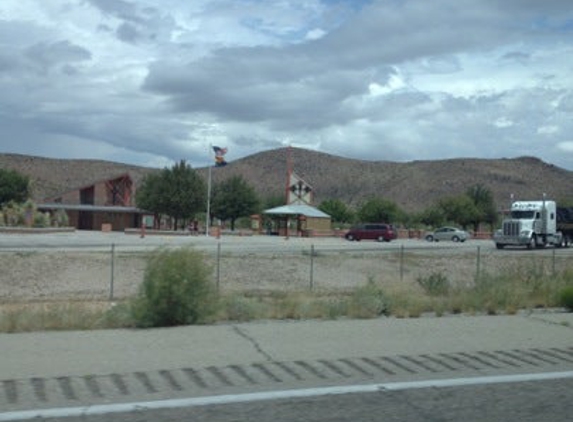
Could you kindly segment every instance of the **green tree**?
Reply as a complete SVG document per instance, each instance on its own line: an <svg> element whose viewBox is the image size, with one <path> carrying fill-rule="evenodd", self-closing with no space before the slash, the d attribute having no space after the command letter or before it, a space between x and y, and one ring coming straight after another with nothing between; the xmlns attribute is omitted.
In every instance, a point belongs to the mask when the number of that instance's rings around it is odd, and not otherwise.
<svg viewBox="0 0 573 422"><path fill-rule="evenodd" d="M556 199L556 202L559 207L566 207L570 208L573 207L573 197L569 196L563 196L565 197L560 197Z"/></svg>
<svg viewBox="0 0 573 422"><path fill-rule="evenodd" d="M352 222L354 216L352 210L349 209L345 203L338 199L331 199L322 201L318 208L325 213L330 215L333 222L346 223Z"/></svg>
<svg viewBox="0 0 573 422"><path fill-rule="evenodd" d="M472 200L477 210L476 218L471 222L473 226L474 231L477 232L479 228L480 223L488 223L492 228L495 224L498 216L492 192L480 183L471 187L466 191L466 195Z"/></svg>
<svg viewBox="0 0 573 422"><path fill-rule="evenodd" d="M258 212L260 201L254 189L246 182L242 176L234 176L215 185L213 189L213 195L211 201L211 211L214 217L218 218L225 221L229 219L231 226L231 230L235 230L235 223L238 218L251 215Z"/></svg>
<svg viewBox="0 0 573 422"><path fill-rule="evenodd" d="M158 215L164 214L172 217L175 223L174 228L176 229L180 220L190 218L203 209L206 203L206 188L203 179L182 159L179 163L174 165L171 169L165 168L161 172L148 175L143 181L136 194L137 206Z"/></svg>
<svg viewBox="0 0 573 422"><path fill-rule="evenodd" d="M444 212L442 208L436 205L432 205L416 215L415 219L421 223L427 226L434 227L439 227L445 223L445 219Z"/></svg>
<svg viewBox="0 0 573 422"><path fill-rule="evenodd" d="M8 203L12 201L18 203L23 203L30 197L30 178L16 171L7 169L0 169L0 206Z"/></svg>
<svg viewBox="0 0 573 422"><path fill-rule="evenodd" d="M151 173L146 175L136 192L136 202L139 208L143 209L150 212L153 212L155 217L155 222L157 222L160 215L166 208L162 202L164 197L162 187L164 179L162 171L157 173Z"/></svg>
<svg viewBox="0 0 573 422"><path fill-rule="evenodd" d="M439 206L442 210L446 221L461 225L465 229L477 219L479 214L479 211L471 199L467 195L463 194L458 196L453 196L445 198L439 201Z"/></svg>
<svg viewBox="0 0 573 422"><path fill-rule="evenodd" d="M268 196L265 197L262 201L262 206L263 210L274 208L285 205L285 195L284 193L282 194L272 194Z"/></svg>
<svg viewBox="0 0 573 422"><path fill-rule="evenodd" d="M403 211L393 202L389 200L381 198L374 198L365 202L358 210L357 215L359 220L365 222L385 222L394 223L403 219L404 215Z"/></svg>

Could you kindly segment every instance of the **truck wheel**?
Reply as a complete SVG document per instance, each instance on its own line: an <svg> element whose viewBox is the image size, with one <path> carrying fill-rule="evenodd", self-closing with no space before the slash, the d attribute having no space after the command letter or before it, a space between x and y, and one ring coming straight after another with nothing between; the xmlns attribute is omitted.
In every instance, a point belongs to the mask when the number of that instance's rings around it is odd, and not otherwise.
<svg viewBox="0 0 573 422"><path fill-rule="evenodd" d="M505 245L500 243L496 243L496 248L500 250L504 248Z"/></svg>
<svg viewBox="0 0 573 422"><path fill-rule="evenodd" d="M536 247L537 245L536 238L535 236L531 236L531 237L528 244L527 245L527 249L532 249Z"/></svg>

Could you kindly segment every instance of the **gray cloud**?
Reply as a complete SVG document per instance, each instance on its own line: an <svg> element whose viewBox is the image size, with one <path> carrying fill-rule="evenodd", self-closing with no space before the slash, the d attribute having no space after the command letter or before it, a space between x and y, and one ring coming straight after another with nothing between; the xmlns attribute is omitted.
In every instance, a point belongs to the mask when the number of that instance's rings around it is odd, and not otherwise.
<svg viewBox="0 0 573 422"><path fill-rule="evenodd" d="M69 40L65 40L52 43L41 43L35 44L26 49L25 54L29 60L43 67L48 68L61 64L66 64L84 61L91 59L91 53L84 48L73 44Z"/></svg>
<svg viewBox="0 0 573 422"><path fill-rule="evenodd" d="M134 43L141 37L136 27L130 24L124 23L118 27L116 32L119 39L125 42Z"/></svg>
<svg viewBox="0 0 573 422"><path fill-rule="evenodd" d="M84 153L99 158L125 157L132 162L155 165L192 157L196 166L210 163L209 142L229 146L229 160L289 143L355 158L402 161L473 156L490 158L532 155L572 169L573 90L570 59L573 49L573 10L567 1L470 0L340 1L271 2L223 0L197 0L189 3L176 0L82 0L43 2L38 0L33 8L7 6L18 0L5 0L0 3L0 124L16 139L43 152L48 150L38 138L55 145L52 154ZM9 152L19 145L0 141L0 147ZM73 148L84 143L90 148Z"/></svg>
<svg viewBox="0 0 573 422"><path fill-rule="evenodd" d="M151 68L143 88L167 96L178 112L206 111L224 119L269 122L284 130L289 127L318 128L346 122L356 118L345 102L366 93L371 82L385 84L391 73L390 65L426 57L425 70L432 72L455 72L461 70L455 58L444 55L466 48L487 48L489 44L497 43L505 32L493 25L500 20L493 9L476 13L464 3L436 2L431 13L419 2L409 2L402 8L393 8L382 2L367 7L352 20L321 39L301 44L273 47L260 47L220 50L200 61L173 63L156 62ZM452 21L452 14L463 23Z"/></svg>
<svg viewBox="0 0 573 422"><path fill-rule="evenodd" d="M88 2L106 15L112 16L120 21L115 31L117 38L122 41L128 43L163 41L170 39L171 32L177 28L172 18L167 14L162 13L161 8L150 7L146 7L140 3L121 0L88 0Z"/></svg>
<svg viewBox="0 0 573 422"><path fill-rule="evenodd" d="M138 13L136 3L122 0L86 0L95 7L102 11L103 13L111 15L119 19L137 23L141 23L141 18L138 17Z"/></svg>
<svg viewBox="0 0 573 422"><path fill-rule="evenodd" d="M233 51L231 60L224 52L197 63L167 65L158 62L151 68L144 85L145 89L169 96L176 110L180 112L208 112L221 118L242 121L267 121L281 128L292 124L301 125L305 128L317 128L330 125L335 117L340 124L354 117L338 113L343 109L349 110L342 102L350 97L367 93L371 71L323 68L308 55L296 53L290 55L288 51L263 48L238 54ZM383 72L377 71L378 81L385 82L381 77ZM313 110L312 115L307 112Z"/></svg>

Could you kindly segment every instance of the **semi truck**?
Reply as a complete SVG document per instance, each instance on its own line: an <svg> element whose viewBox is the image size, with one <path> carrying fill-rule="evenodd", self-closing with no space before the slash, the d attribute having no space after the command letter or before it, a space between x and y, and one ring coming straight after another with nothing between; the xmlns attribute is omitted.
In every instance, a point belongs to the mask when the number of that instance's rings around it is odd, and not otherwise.
<svg viewBox="0 0 573 422"><path fill-rule="evenodd" d="M516 201L511 204L509 217L503 220L501 228L494 232L493 239L498 249L502 249L506 246L524 246L530 249L549 246L562 247L568 247L573 239L573 208L557 207L555 201L542 199L537 201Z"/></svg>

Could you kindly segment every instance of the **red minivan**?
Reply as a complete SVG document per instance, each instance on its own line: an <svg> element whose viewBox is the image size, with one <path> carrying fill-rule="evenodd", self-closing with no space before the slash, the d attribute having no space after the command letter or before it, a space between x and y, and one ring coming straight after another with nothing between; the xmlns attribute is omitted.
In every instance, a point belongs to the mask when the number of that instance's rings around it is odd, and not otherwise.
<svg viewBox="0 0 573 422"><path fill-rule="evenodd" d="M361 224L354 226L345 234L345 238L350 241L359 241L364 239L371 240L384 241L388 242L398 237L392 225L388 224L374 223L367 223L365 224Z"/></svg>

